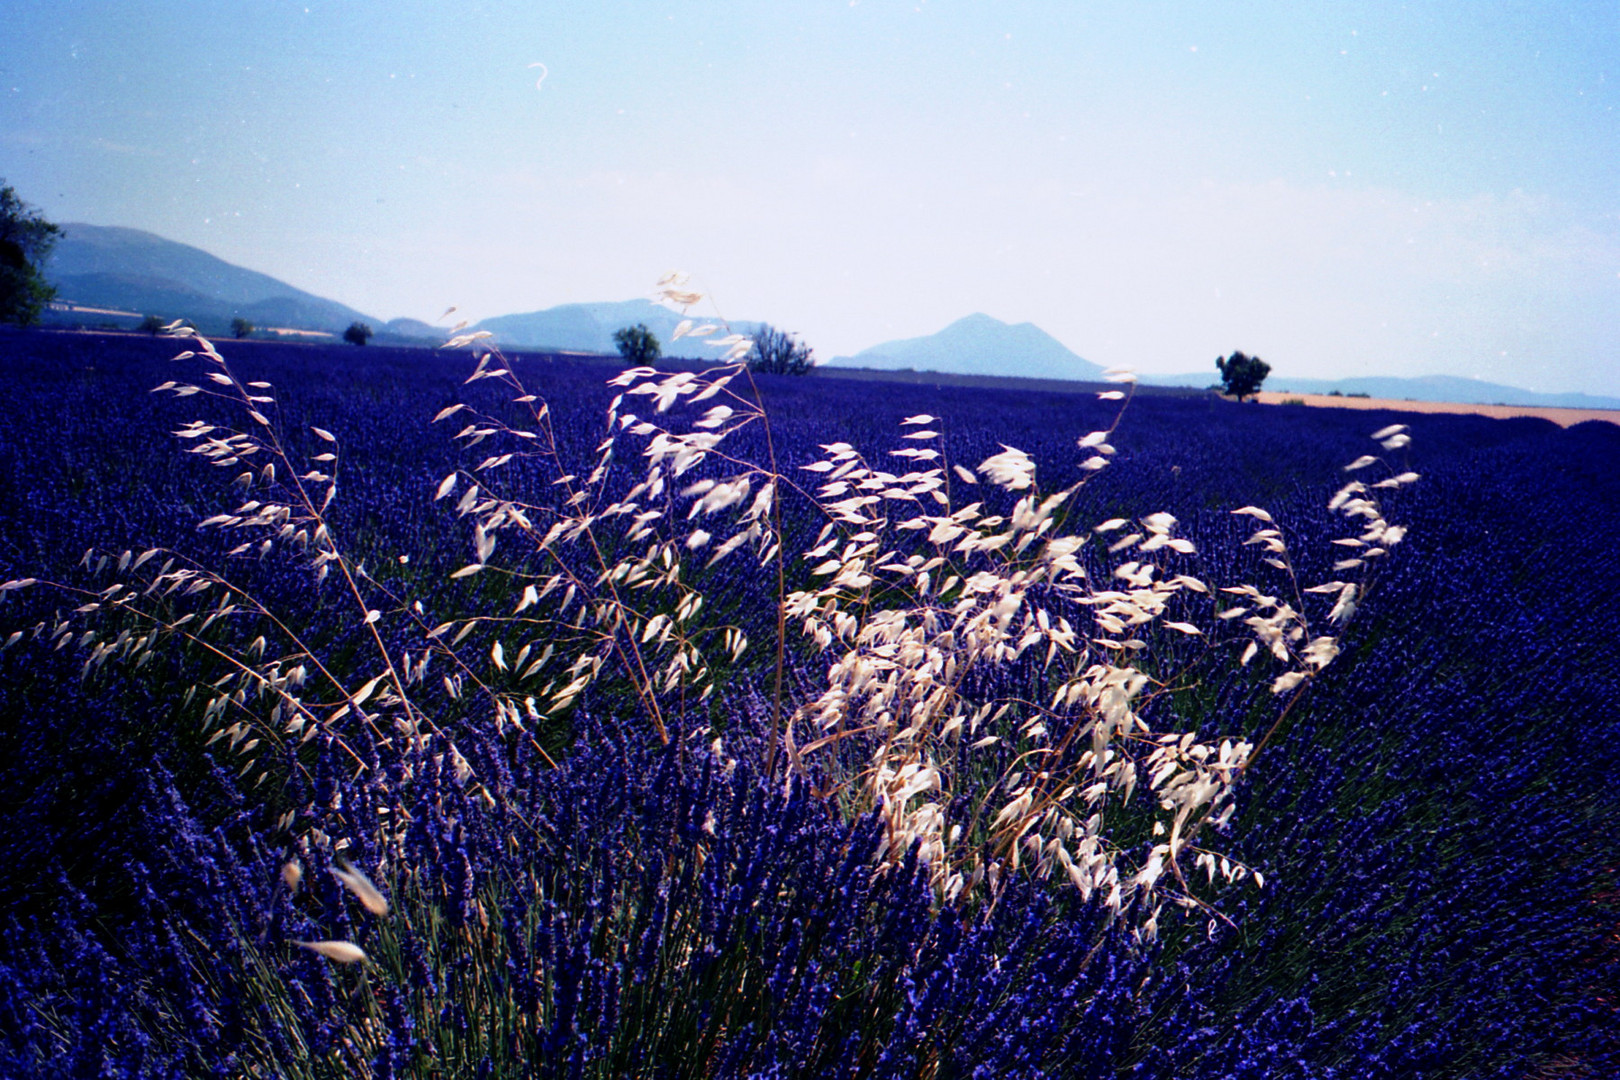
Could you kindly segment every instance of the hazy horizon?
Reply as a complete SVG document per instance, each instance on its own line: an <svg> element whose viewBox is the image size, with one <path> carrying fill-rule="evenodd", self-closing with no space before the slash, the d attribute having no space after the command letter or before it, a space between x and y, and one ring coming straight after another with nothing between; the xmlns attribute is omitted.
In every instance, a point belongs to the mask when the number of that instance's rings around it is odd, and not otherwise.
<svg viewBox="0 0 1620 1080"><path fill-rule="evenodd" d="M267 3L240 9L187 1L134 7L68 1L11 3L0 53L0 176L53 220L141 228L371 314L433 321L450 304L472 319L646 295L662 271L685 268L731 318L767 320L800 334L824 358L937 331L971 312L1037 325L1089 361L1154 373L1194 372L1238 348L1297 378L1456 375L1544 391L1620 395L1620 141L1615 110L1620 8L1606 2L1191 6L1114 3L614 3L403 8L374 1Z"/></svg>

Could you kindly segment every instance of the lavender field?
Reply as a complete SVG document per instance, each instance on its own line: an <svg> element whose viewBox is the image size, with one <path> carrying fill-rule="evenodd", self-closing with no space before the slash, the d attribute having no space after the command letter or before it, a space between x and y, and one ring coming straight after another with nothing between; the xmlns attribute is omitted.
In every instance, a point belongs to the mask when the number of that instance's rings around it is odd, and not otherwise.
<svg viewBox="0 0 1620 1080"><path fill-rule="evenodd" d="M225 655L274 656L292 633L357 686L376 648L409 657L428 627L449 619L492 693L523 701L530 656L465 613L510 613L516 588L490 570L465 574L482 535L456 506L500 438L475 447L433 416L461 401L494 413L510 401L465 352L220 343L236 376L274 385L272 424L302 460L332 452L336 494L326 512L380 617L367 619L287 544L230 554L242 537L197 525L248 497L174 432L201 417L242 425L227 403L150 391L200 378L175 339L17 331L0 334L0 580L40 579L0 604L0 797L0 1076L734 1077L1593 1078L1620 1073L1620 788L1620 426L1239 405L1206 396L1136 396L1109 438L1118 453L1065 507L1078 522L1173 514L1189 572L1213 584L1264 581L1272 571L1240 506L1269 510L1302 580L1326 581L1345 550L1328 502L1376 428L1409 423L1413 442L1395 455L1422 480L1390 493L1389 514L1406 528L1322 671L1236 787L1234 812L1208 830L1226 857L1264 877L1210 884L1199 904L1166 907L1151 934L1057 874L1007 872L982 894L944 892L919 848L890 850L882 813L850 811L831 763L790 770L779 718L816 700L830 655L805 634L789 634L778 672L776 574L745 550L689 575L711 616L752 643L714 661L707 695L670 690L649 706L606 677L551 712L490 714L458 681L423 735L297 727L253 751ZM948 459L972 466L1016 446L1052 491L1082 479L1077 438L1112 425L1118 407L1095 396L760 377L768 424L739 429L726 452L801 476L838 440L879 459L910 446L904 420L926 414ZM1155 674L1178 687L1141 707L1148 720L1210 740L1259 740L1280 713L1266 676L1213 632L1152 637ZM285 622L233 610L207 640L152 633L88 607L153 547L195 559ZM547 405L561 456L590 472L616 392L607 363L520 355L510 368ZM784 551L814 549L824 523L808 500L782 495L779 530ZM1038 698L1043 669L1033 653L981 677L985 695ZM1022 766L1010 737L955 792L952 814ZM555 469L518 457L503 481L535 506L559 501ZM600 482L619 501L647 468L626 450ZM1215 627L1214 598L1191 597L1190 620ZM336 942L364 949L365 961L311 947ZM785 588L811 580L804 560L784 570ZM1144 853L1156 842L1145 826L1121 844ZM711 460L689 478L725 479Z"/></svg>

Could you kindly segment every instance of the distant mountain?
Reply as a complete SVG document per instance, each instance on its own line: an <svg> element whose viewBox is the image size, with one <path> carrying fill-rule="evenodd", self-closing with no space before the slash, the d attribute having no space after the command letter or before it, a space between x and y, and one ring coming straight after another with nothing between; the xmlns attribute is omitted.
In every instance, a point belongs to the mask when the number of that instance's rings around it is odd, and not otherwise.
<svg viewBox="0 0 1620 1080"><path fill-rule="evenodd" d="M236 317L245 318L263 331L274 327L338 334L354 320L373 326L377 343L440 345L445 339L445 329L404 317L383 323L343 304L310 294L269 276L234 265L194 247L136 229L68 223L44 271L59 293L48 322L108 322L129 324L146 315L188 319L206 332L222 333ZM675 340L672 334L683 316L646 299L571 305L484 320L473 329L490 330L496 343L508 347L615 354L614 332L626 326L644 323L660 340L667 355L713 359L725 351L695 338ZM737 322L731 329L751 335L759 324Z"/></svg>
<svg viewBox="0 0 1620 1080"><path fill-rule="evenodd" d="M1336 390L1342 394L1364 394L1371 397L1397 400L1594 409L1620 409L1620 398L1576 393L1541 393L1469 378L1438 375L1408 378L1372 376L1332 380L1284 376L1273 372L1263 387L1267 391L1325 394ZM1145 385L1206 387L1219 383L1219 374L1212 371L1204 374L1158 375L1142 374L1139 379Z"/></svg>
<svg viewBox="0 0 1620 1080"><path fill-rule="evenodd" d="M444 342L449 336L447 327L436 326L414 318L396 318L376 328L378 337L424 340L429 342L436 347Z"/></svg>
<svg viewBox="0 0 1620 1080"><path fill-rule="evenodd" d="M960 319L933 335L880 343L849 357L834 357L827 365L884 370L926 370L946 373L1092 381L1099 379L1104 369L1083 359L1032 323L1008 324L980 312Z"/></svg>
<svg viewBox="0 0 1620 1080"><path fill-rule="evenodd" d="M59 298L46 320L58 323L110 322L131 325L143 315L189 319L207 333L226 333L232 318L243 317L263 330L275 327L337 335L354 320L374 326L376 343L439 345L446 331L419 320L402 318L383 323L343 304L308 293L269 276L234 265L196 248L136 229L68 223L44 270ZM1011 325L981 313L968 316L929 336L881 343L854 355L823 361L824 367L1083 382L1098 380L1103 369L1080 357L1032 323ZM473 328L491 331L496 343L505 347L615 354L614 331L643 323L660 339L665 355L714 359L723 351L696 338L672 338L682 315L647 299L569 305L486 319ZM1401 400L1620 410L1620 398L1576 393L1549 394L1455 376L1361 377L1332 380L1289 377L1273 371L1265 389L1287 392L1359 394ZM1219 381L1214 370L1202 373L1141 376L1145 385L1204 388ZM756 333L760 323L738 322L731 329L744 335Z"/></svg>
<svg viewBox="0 0 1620 1080"><path fill-rule="evenodd" d="M659 339L664 355L710 359L718 357L724 349L704 344L704 338L674 338L672 333L685 316L649 300L639 299L628 301L566 304L529 313L492 317L477 324L471 329L491 331L494 343L505 348L522 348L614 354L618 351L612 335L622 328L642 323ZM759 323L733 323L730 328L737 333L754 334Z"/></svg>
<svg viewBox="0 0 1620 1080"><path fill-rule="evenodd" d="M189 319L204 329L226 327L233 318L242 317L260 327L279 327L338 332L357 319L377 326L378 322L347 306L314 295L263 274L230 264L201 250L136 229L68 223L45 268L46 277L58 289L58 305Z"/></svg>

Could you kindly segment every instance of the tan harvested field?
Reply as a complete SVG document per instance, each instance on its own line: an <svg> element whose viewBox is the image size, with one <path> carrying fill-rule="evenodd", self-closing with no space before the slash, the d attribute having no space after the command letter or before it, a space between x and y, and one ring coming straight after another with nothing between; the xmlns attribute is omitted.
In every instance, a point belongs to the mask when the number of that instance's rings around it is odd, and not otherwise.
<svg viewBox="0 0 1620 1080"><path fill-rule="evenodd" d="M332 332L280 327L264 327L263 332L271 333L283 338L334 339L338 336Z"/></svg>
<svg viewBox="0 0 1620 1080"><path fill-rule="evenodd" d="M1262 391L1257 396L1262 404L1278 405L1287 402L1300 402L1308 406L1360 409L1396 410L1429 413L1450 413L1475 414L1498 418L1532 416L1548 419L1565 427L1591 420L1601 420L1620 425L1620 410L1576 409L1546 407L1424 402L1399 399L1357 398L1316 394Z"/></svg>

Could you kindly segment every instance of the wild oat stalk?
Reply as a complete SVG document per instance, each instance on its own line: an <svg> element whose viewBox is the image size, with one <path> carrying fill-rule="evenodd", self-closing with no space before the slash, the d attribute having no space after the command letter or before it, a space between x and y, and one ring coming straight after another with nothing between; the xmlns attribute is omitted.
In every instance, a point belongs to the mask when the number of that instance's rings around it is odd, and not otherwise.
<svg viewBox="0 0 1620 1080"><path fill-rule="evenodd" d="M338 438L317 427L323 450L298 466L275 422L269 384L242 382L206 338L172 327L195 341L207 378L201 385L167 382L157 390L225 399L250 421L240 429L194 420L174 433L253 498L201 524L244 535L231 557L291 552L321 581L336 577L371 645L371 671L336 671L297 630L221 576L161 551L116 557L118 571L145 577L78 594L85 617L105 606L133 616L144 630L97 642L87 669L116 656L142 663L160 636L177 634L218 656L229 673L208 688L204 722L239 755L323 733L365 767L343 734L345 722L417 746L441 732L422 696L481 694L496 732L529 737L528 722L565 717L593 684L634 704L659 741L681 737L671 720L715 693L718 656L735 665L750 646L740 625L709 622L697 569L743 554L772 571L777 616L768 773L781 746L791 772L809 779L813 760L849 812L877 811L887 830L877 860L885 872L915 853L929 868L940 903L981 894L994 903L1012 873L1059 879L1137 921L1139 935L1152 938L1165 900L1201 907L1182 864L1231 881L1261 875L1196 841L1205 826L1229 819L1235 785L1339 648L1337 637L1312 631L1303 593L1334 596L1328 622L1344 623L1367 588L1363 574L1405 535L1384 518L1376 493L1415 481L1412 472L1344 486L1328 506L1363 525L1334 569L1348 578L1301 588L1283 536L1263 508L1239 508L1261 526L1248 539L1289 582L1286 598L1247 584L1216 587L1242 602L1213 614L1214 622L1246 628L1241 665L1268 654L1280 668L1270 687L1286 703L1259 742L1153 729L1141 708L1174 683L1153 673L1166 633L1219 642L1191 619L1213 589L1188 571L1196 551L1165 512L1074 528L1070 507L1079 488L1110 465L1117 423L1079 437L1081 482L1046 494L1030 457L1009 445L971 469L948 463L935 416L906 417L900 468L878 468L847 442L823 444L812 493L781 472L769 439L764 463L731 455L727 438L768 417L743 361L751 342L735 332L712 338L730 361L700 372L631 367L615 377L603 436L582 476L566 462L547 403L529 390L484 333L457 333L448 344L478 353L470 382L502 385L523 417L515 424L460 402L440 411L433 422L462 416L457 442L490 450L478 463L445 476L434 494L471 522L473 558L451 577L504 577L510 606L429 625L423 609L383 587L340 547L327 512L337 494ZM830 660L822 689L786 714L782 678L790 624ZM267 659L264 635L242 651L204 637L211 623L241 615L268 621L284 646ZM782 493L803 495L826 524L802 550L783 542ZM558 495L543 501L501 485L514 462L540 466ZM660 280L657 297L687 310L703 298L676 275ZM164 604L210 592L223 598L209 611L180 613ZM640 459L639 480L624 490L615 470L628 451ZM789 557L820 583L788 591ZM1407 444L1402 424L1374 433L1387 451ZM1022 692L990 671L1036 669ZM729 328L685 320L675 334L711 335ZM402 649L383 635L383 620L416 636ZM993 490L965 505L954 494L983 484ZM461 644L481 630L488 662ZM472 781L472 767L449 745L458 776ZM34 632L69 635L71 617ZM426 676L435 658L449 665L436 684ZM502 536L513 556L493 559ZM1099 395L1124 407L1125 391Z"/></svg>
<svg viewBox="0 0 1620 1080"><path fill-rule="evenodd" d="M172 432L201 461L232 474L229 486L244 500L199 522L199 528L224 532L239 540L224 557L244 561L289 558L307 570L316 586L335 582L365 643L359 662L313 640L307 620L270 608L220 568L210 568L179 552L161 548L118 553L87 551L81 565L108 584L81 585L26 579L0 586L0 591L43 583L79 601L75 609L34 625L28 633L90 650L82 671L88 678L111 660L144 668L164 642L182 642L223 667L225 674L192 686L182 704L203 701L202 727L242 777L259 786L286 767L304 769L298 748L319 736L345 755L357 773L369 768L354 736L362 729L373 742L425 746L427 738L444 734L438 720L437 685L426 678L433 659L449 664L441 685L452 699L473 688L487 697L497 723L510 707L459 650L437 638L420 602L408 602L375 579L344 546L329 513L338 495L340 439L326 428L311 428L319 452L300 456L276 421L277 404L271 384L241 379L210 340L176 323L167 332L193 345L174 359L203 361L203 377L193 384L167 380L153 391L222 402L242 419L239 424L193 419ZM447 747L458 774L470 780L471 768L451 741ZM256 629L263 630L244 646L240 641Z"/></svg>
<svg viewBox="0 0 1620 1080"><path fill-rule="evenodd" d="M455 641L481 623L496 632L491 660L504 669L508 641L527 639L515 652L514 669L523 680L549 674L523 702L529 717L563 717L593 684L609 678L626 687L661 742L671 740L667 709L705 700L715 691L711 654L717 649L734 663L749 644L741 627L699 620L706 598L691 582L690 560L707 555L707 567L745 547L767 565L780 558L775 475L769 468L729 458L719 448L728 435L765 418L763 408L729 388L745 367L735 363L701 372L660 373L652 368L632 367L609 383L624 390L608 405L605 436L583 478L565 461L552 425L549 405L526 389L505 358L485 343L485 332L453 336L448 346L472 346L480 357L469 382L495 380L509 389L525 415L519 426L459 403L439 412L435 423L462 414L467 422L454 438L470 447L494 438L497 449L472 467L451 473L438 485L437 499L461 492L455 510L473 521L474 559L452 576L503 575L516 602L509 613L462 620ZM499 470L528 460L551 472L560 498L541 503L501 489ZM621 438L644 438L645 478L618 497L607 494ZM629 410L644 395L656 415L681 402L717 401L684 432L670 430ZM731 463L739 471L721 480L685 481L686 474L711 457ZM502 534L510 536L522 559L504 567L490 561ZM736 354L747 349L748 339L733 334L715 341ZM677 515L685 499L688 521L703 517L703 525L686 527ZM712 531L723 521L732 535L717 541ZM434 628L435 636L455 630L454 621ZM676 298L689 296L666 281L666 291Z"/></svg>
<svg viewBox="0 0 1620 1080"><path fill-rule="evenodd" d="M898 475L871 466L848 444L834 443L811 469L827 479L819 494L833 520L805 556L826 584L792 594L787 610L821 650L834 654L825 691L797 713L808 740L790 751L798 768L812 752L855 738L869 757L849 779L857 808L878 808L890 827L886 858L891 865L918 844L943 897L950 900L988 879L993 896L1007 870L1066 876L1087 897L1098 892L1113 911L1137 910L1145 937L1154 934L1165 881L1179 885L1170 895L1187 906L1200 906L1181 869L1183 859L1232 881L1252 875L1250 869L1192 842L1205 822L1224 824L1235 806L1230 797L1257 749L1245 740L1199 741L1196 732L1154 731L1136 707L1145 695L1171 688L1149 674L1157 628L1201 638L1205 631L1180 616L1190 594L1209 594L1209 585L1174 565L1196 552L1167 513L1104 521L1081 533L1068 531L1061 511L1085 481L1046 496L1037 486L1033 461L1011 446L969 470L952 467L962 486L986 479L1016 498L1009 513L987 513L984 502L954 505L941 452L926 446L890 452L928 467ZM1277 723L1340 650L1334 635L1312 635L1285 543L1266 510L1246 506L1236 511L1263 523L1247 543L1264 546L1268 563L1288 574L1294 603L1246 585L1224 587L1249 603L1217 612L1218 621L1240 618L1253 636L1239 661L1246 666L1262 648L1286 669L1270 684L1273 694L1292 694ZM1369 486L1355 481L1335 495L1328 507L1366 522L1362 536L1335 541L1358 550L1334 569L1357 571L1386 554L1405 532L1385 521L1372 489L1398 487L1417 479L1408 472ZM951 820L969 781L971 756L1004 742L1015 745L1014 764ZM982 671L1018 662L1026 653L1038 659L1046 699L1011 696ZM1329 622L1346 621L1364 584L1334 580L1304 591L1337 595ZM1108 465L1113 427L1080 438L1087 478ZM1147 815L1156 841L1138 863L1120 843ZM932 416L904 420L916 442L938 444ZM1119 561L1103 576L1085 568L1086 552ZM1390 450L1407 441L1399 425L1374 434ZM1140 783L1152 806L1131 803Z"/></svg>
<svg viewBox="0 0 1620 1080"><path fill-rule="evenodd" d="M702 643L719 637L734 662L748 645L738 626L704 627L691 561L712 564L741 550L775 569L781 629L773 661L782 669L787 622L831 658L823 691L799 705L783 731L791 770L807 778L810 758L854 746L859 756L837 753L822 767L848 811L880 811L889 830L880 865L893 867L917 846L947 903L987 881L993 898L1011 871L1063 877L1118 912L1132 909L1152 937L1164 896L1197 907L1182 862L1235 882L1251 870L1193 842L1206 823L1224 824L1255 747L1243 739L1200 742L1195 732L1153 730L1137 706L1172 686L1151 675L1158 633L1207 636L1187 615L1190 595L1210 596L1210 585L1182 569L1196 550L1164 512L1072 531L1066 510L1081 485L1109 465L1117 423L1079 438L1083 481L1051 494L1041 492L1029 456L1010 446L971 469L947 464L932 415L905 418L904 471L874 467L849 443L825 443L823 459L805 467L822 485L807 493L775 466L730 456L727 436L767 418L757 392L737 394L741 363L694 372L635 367L620 373L594 466L582 480L561 462L545 404L527 392L499 353L484 348L472 380L501 379L531 413L527 431L477 413L457 437L475 443L497 436L518 442L442 482L440 498L470 480L458 508L473 517L478 560L457 573L487 572L497 531L524 536L524 555L552 561L545 573L509 571L523 594L507 623L575 647L574 659L541 693L541 713L565 709L609 670L628 680L659 738L671 738L661 702L676 692L705 697L715 689ZM1312 632L1285 542L1266 510L1244 507L1261 525L1249 540L1289 579L1288 600L1249 585L1224 586L1247 603L1215 613L1217 623L1241 618L1251 639L1239 662L1246 666L1262 650L1284 669L1272 678L1272 693L1288 696L1278 723L1339 651L1336 637ZM1338 571L1364 568L1399 542L1403 530L1384 521L1370 487L1352 482L1329 505L1369 524ZM566 494L560 509L497 495L488 476L523 455L547 458ZM782 491L804 494L827 524L805 551L786 551L778 521ZM968 791L972 760L1011 745L1013 762L953 820L950 808ZM611 468L628 437L646 464L644 477L621 498L605 495ZM985 672L1021 662L1039 656L1040 696L1013 696ZM1335 580L1303 591L1336 595L1329 622L1347 619L1364 584ZM985 481L1013 498L1002 514L951 497ZM806 563L819 586L786 591L787 558ZM686 309L703 296L666 277L657 295ZM706 461L720 462L727 475L688 482L687 473ZM1134 857L1125 838L1145 829L1156 839ZM561 605L546 614L522 617L540 601L560 593ZM588 572L562 553L565 544L583 544ZM734 334L712 341L742 356L747 340ZM1408 437L1392 427L1375 435L1391 450ZM681 414L709 400L717 402L683 425ZM1404 473L1374 485L1395 488L1416 478ZM676 333L722 331L686 321ZM774 762L778 725L773 719L767 764ZM652 416L629 411L646 398ZM477 334L451 341L480 347Z"/></svg>

